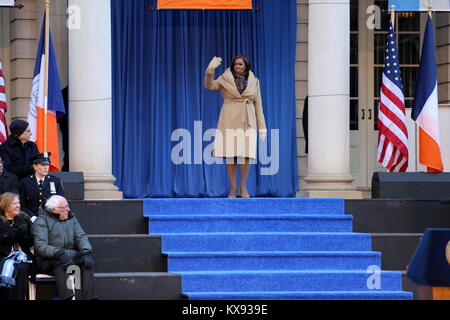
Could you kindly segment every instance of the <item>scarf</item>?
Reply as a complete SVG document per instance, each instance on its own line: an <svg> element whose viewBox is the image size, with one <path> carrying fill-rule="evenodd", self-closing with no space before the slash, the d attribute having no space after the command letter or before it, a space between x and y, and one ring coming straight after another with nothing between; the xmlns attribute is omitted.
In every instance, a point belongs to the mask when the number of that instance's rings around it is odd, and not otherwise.
<svg viewBox="0 0 450 320"><path fill-rule="evenodd" d="M12 251L8 257L4 258L0 264L0 269L1 267L2 272L0 276L0 287L11 288L15 286L15 273L14 275L15 268L15 264L22 263L31 263L31 261L28 261L26 254L22 251Z"/></svg>
<svg viewBox="0 0 450 320"><path fill-rule="evenodd" d="M243 75L237 76L239 75L234 75L236 87L237 87L239 93L241 94L244 92L247 87L247 81L245 76Z"/></svg>
<svg viewBox="0 0 450 320"><path fill-rule="evenodd" d="M219 82L223 89L227 91L233 98L240 99L248 99L252 101L256 101L258 97L259 87L259 81L254 75L252 71L249 71L248 79L246 81L246 89L242 94L238 91L235 79L230 69L227 69L218 79Z"/></svg>

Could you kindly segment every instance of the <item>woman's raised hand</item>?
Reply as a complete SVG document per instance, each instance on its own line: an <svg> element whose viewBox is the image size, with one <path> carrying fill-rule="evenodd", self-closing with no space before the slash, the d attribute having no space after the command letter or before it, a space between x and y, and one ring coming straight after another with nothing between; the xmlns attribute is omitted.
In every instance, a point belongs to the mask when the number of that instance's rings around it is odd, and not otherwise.
<svg viewBox="0 0 450 320"><path fill-rule="evenodd" d="M222 59L223 58L218 57L214 57L211 61L207 69L212 70L214 70L221 65Z"/></svg>

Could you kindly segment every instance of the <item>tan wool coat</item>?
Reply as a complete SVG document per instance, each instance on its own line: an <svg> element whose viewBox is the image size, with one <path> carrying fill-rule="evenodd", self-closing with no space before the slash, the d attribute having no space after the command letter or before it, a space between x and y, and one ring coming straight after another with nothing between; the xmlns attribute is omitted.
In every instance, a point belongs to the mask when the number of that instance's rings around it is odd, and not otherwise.
<svg viewBox="0 0 450 320"><path fill-rule="evenodd" d="M237 157L256 159L256 151L258 135L257 129L266 129L266 125L262 105L259 81L251 71L250 71L246 89L241 95L236 86L232 72L228 69L216 80L214 80L214 70L206 70L205 77L205 88L214 91L219 91L224 99L217 127L214 145L214 157L230 158Z"/></svg>

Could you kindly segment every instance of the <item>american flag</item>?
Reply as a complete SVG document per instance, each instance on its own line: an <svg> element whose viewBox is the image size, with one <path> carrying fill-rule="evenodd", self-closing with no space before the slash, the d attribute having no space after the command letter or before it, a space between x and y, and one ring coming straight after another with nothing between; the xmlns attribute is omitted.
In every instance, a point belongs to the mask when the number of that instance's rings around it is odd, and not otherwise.
<svg viewBox="0 0 450 320"><path fill-rule="evenodd" d="M6 120L5 114L7 111L7 102L6 97L5 82L4 78L3 73L2 63L0 61L0 144L4 143L6 141L8 134Z"/></svg>
<svg viewBox="0 0 450 320"><path fill-rule="evenodd" d="M379 112L379 117L377 123L379 129L378 144L378 153L377 151L378 162L390 171L395 172L405 172L408 166L408 134L406 126L406 120L402 79L394 30L391 23L388 34L388 41L380 95Z"/></svg>

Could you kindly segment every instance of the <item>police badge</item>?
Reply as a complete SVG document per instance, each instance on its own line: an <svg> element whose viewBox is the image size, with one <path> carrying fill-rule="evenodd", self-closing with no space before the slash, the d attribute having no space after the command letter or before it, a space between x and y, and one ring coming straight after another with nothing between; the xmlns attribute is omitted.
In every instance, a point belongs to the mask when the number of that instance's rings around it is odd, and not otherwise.
<svg viewBox="0 0 450 320"><path fill-rule="evenodd" d="M54 182L50 182L50 193L53 195L57 194L56 189L55 183Z"/></svg>

